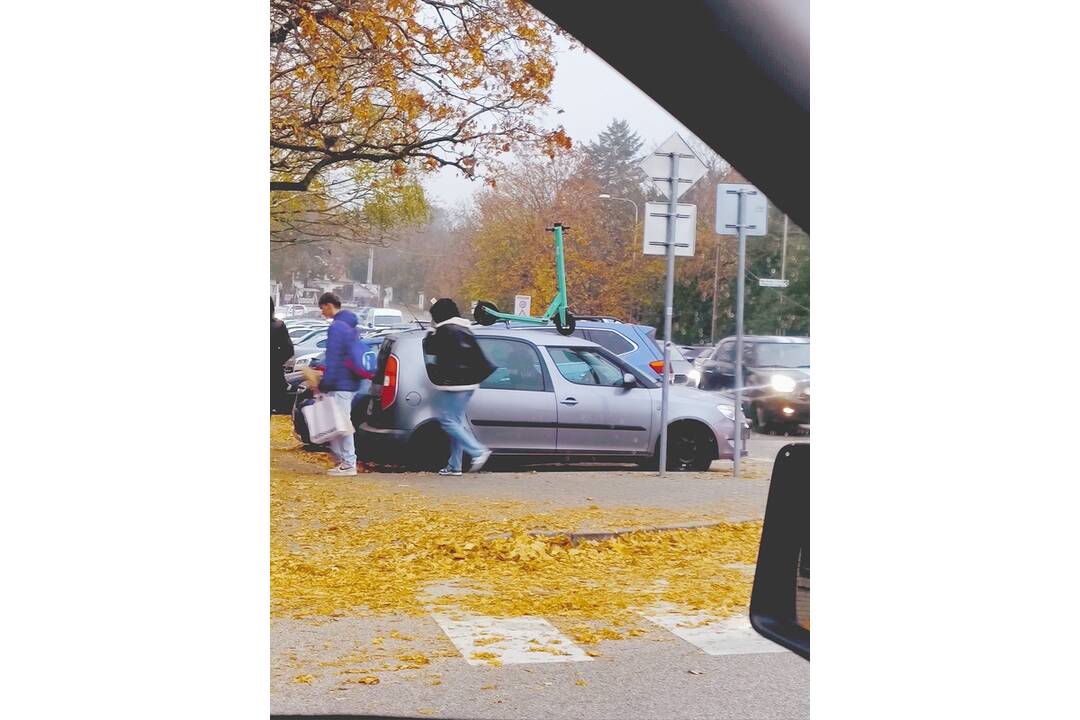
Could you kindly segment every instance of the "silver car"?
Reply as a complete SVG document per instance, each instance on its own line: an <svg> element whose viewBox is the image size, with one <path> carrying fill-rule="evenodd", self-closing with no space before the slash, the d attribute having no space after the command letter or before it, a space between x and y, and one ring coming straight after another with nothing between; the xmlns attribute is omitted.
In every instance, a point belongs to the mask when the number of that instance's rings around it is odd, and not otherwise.
<svg viewBox="0 0 1080 720"><path fill-rule="evenodd" d="M658 466L661 383L591 341L543 332L474 326L475 336L488 357L498 368L474 393L467 412L477 438L498 456L563 461L597 460L635 462L645 466ZM434 470L446 465L449 441L437 423L431 400L435 389L427 374L422 344L426 331L414 328L388 337L382 343L371 393L356 419L358 454L364 458L408 466L418 470ZM715 459L733 457L734 410L730 400L689 388L674 385L670 388L668 467L675 470L706 470Z"/></svg>

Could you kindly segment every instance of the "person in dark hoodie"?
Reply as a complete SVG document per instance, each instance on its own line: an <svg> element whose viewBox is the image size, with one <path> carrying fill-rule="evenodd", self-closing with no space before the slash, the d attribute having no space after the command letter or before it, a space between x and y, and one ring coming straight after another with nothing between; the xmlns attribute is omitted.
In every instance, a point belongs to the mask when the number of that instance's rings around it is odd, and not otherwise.
<svg viewBox="0 0 1080 720"><path fill-rule="evenodd" d="M470 329L470 322L462 318L454 301L444 297L433 304L430 311L435 330L424 339L424 351L429 360L427 365L429 377L438 389L433 401L439 423L450 439L450 454L447 466L439 471L440 475L462 475L462 452L467 452L472 459L470 472L479 472L492 453L478 441L472 431L466 415L469 400L481 382L493 373L495 368L484 354Z"/></svg>
<svg viewBox="0 0 1080 720"><path fill-rule="evenodd" d="M325 369L317 390L333 398L347 418L351 416L352 400L360 386L361 377L357 373L353 360L358 338L357 330L358 318L352 311L342 309L340 298L329 292L320 296L318 303L323 316L332 321L328 331L325 355ZM339 465L327 472L333 476L352 476L357 475L354 437L351 433L330 443L331 449L339 461Z"/></svg>
<svg viewBox="0 0 1080 720"><path fill-rule="evenodd" d="M286 326L284 322L274 317L275 305L271 297L270 371L271 414L278 413L288 413L287 402L287 384L284 377L284 364L295 352Z"/></svg>

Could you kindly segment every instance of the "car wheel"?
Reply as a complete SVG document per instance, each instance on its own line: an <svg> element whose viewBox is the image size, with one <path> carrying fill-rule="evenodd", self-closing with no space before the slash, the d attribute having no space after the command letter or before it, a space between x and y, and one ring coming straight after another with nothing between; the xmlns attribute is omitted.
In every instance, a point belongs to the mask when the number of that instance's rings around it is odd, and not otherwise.
<svg viewBox="0 0 1080 720"><path fill-rule="evenodd" d="M754 429L758 432L764 434L771 434L772 428L770 424L764 407L760 405L755 404L751 406L753 417Z"/></svg>
<svg viewBox="0 0 1080 720"><path fill-rule="evenodd" d="M417 472L436 472L447 465L450 451L450 442L448 437L437 423L429 423L414 433L408 445L407 455L403 463L409 470Z"/></svg>
<svg viewBox="0 0 1080 720"><path fill-rule="evenodd" d="M568 308L565 312L566 318L566 325L563 326L559 313L556 313L554 317L554 322L557 330L561 335L568 336L572 335L576 328L576 319L570 310Z"/></svg>
<svg viewBox="0 0 1080 720"><path fill-rule="evenodd" d="M693 471L698 472L708 470L714 457L713 449L706 429L696 424L672 427L669 432L667 455L667 469L677 471Z"/></svg>
<svg viewBox="0 0 1080 720"><path fill-rule="evenodd" d="M486 311L490 309L497 312L498 308L495 304L488 301L481 300L477 304L473 311L474 319L476 322L484 326L489 326L494 324L498 319Z"/></svg>

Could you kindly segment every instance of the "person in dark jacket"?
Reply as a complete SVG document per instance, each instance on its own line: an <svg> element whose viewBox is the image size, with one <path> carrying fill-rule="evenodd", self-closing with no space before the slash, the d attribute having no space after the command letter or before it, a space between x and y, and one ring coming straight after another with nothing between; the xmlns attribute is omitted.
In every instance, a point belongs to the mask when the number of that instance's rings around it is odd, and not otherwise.
<svg viewBox="0 0 1080 720"><path fill-rule="evenodd" d="M424 353L429 358L428 375L438 390L432 401L440 424L450 439L450 454L447 466L439 471L440 475L462 475L462 452L467 452L472 459L470 472L479 472L492 453L480 443L472 432L467 416L468 402L480 383L494 372L495 368L484 354L470 329L470 323L459 315L459 310L453 300L442 297L431 306L431 315L435 330L424 339Z"/></svg>
<svg viewBox="0 0 1080 720"><path fill-rule="evenodd" d="M353 398L360 386L361 377L357 374L354 361L354 355L358 341L357 327L359 318L351 311L342 309L340 298L329 292L320 296L318 303L323 316L333 321L328 329L324 372L318 384L318 390L332 398L338 405L346 417L350 417ZM333 476L352 476L357 475L354 437L351 433L330 442L331 449L339 460L339 465L327 472Z"/></svg>
<svg viewBox="0 0 1080 720"><path fill-rule="evenodd" d="M293 345L284 322L274 317L275 307L273 297L271 300L270 368L270 383L271 413L288 413L287 402L287 386L284 376L284 364L294 353Z"/></svg>

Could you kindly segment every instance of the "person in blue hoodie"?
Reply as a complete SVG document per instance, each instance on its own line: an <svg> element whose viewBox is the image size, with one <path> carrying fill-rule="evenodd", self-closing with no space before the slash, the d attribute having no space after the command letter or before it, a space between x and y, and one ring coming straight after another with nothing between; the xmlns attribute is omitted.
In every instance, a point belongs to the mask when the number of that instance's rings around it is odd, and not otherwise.
<svg viewBox="0 0 1080 720"><path fill-rule="evenodd" d="M358 336L357 332L358 318L352 311L341 309L341 301L335 294L327 292L320 296L318 303L323 316L332 321L328 331L325 355L325 369L318 387L319 391L331 397L339 406L346 417L350 417L353 397L359 389L362 377L354 359ZM340 464L327 472L332 476L353 476L357 475L354 437L351 433L330 443L331 449L338 458Z"/></svg>

